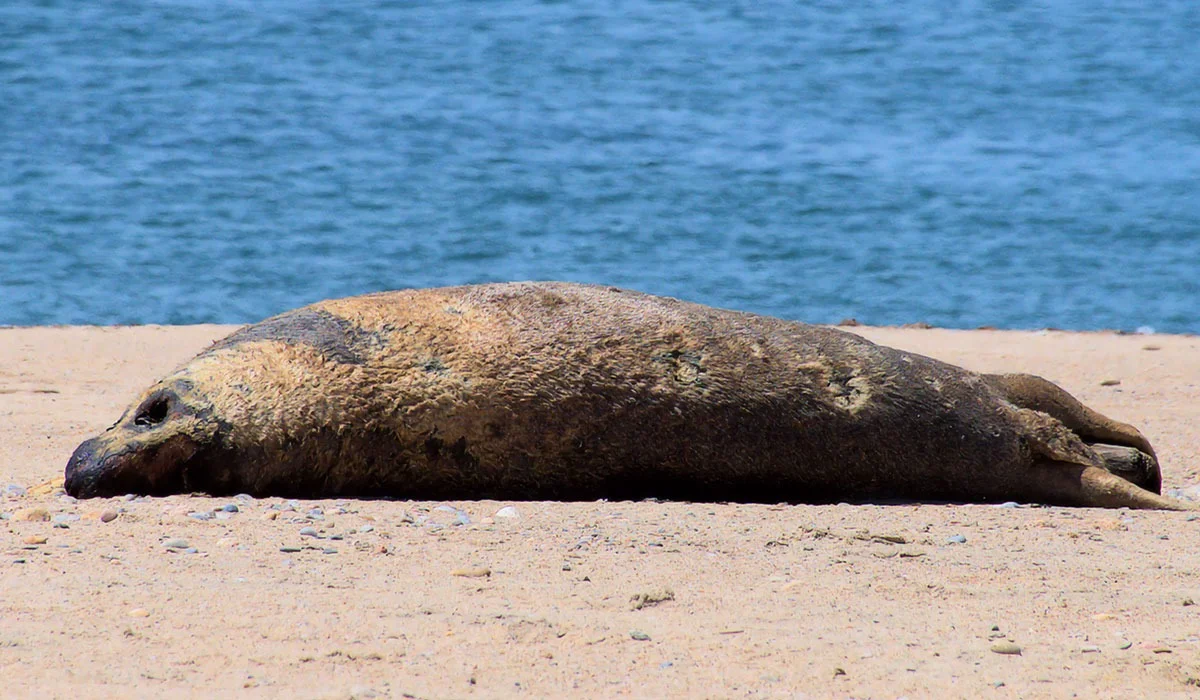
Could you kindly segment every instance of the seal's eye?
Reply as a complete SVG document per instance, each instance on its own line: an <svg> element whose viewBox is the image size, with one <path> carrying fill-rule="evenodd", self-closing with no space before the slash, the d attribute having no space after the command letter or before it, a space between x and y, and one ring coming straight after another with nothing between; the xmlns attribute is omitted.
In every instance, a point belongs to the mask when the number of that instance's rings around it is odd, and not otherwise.
<svg viewBox="0 0 1200 700"><path fill-rule="evenodd" d="M168 413L170 404L170 400L168 396L159 394L150 398L138 409L134 419L134 424L138 426L148 427L162 423L165 419Z"/></svg>

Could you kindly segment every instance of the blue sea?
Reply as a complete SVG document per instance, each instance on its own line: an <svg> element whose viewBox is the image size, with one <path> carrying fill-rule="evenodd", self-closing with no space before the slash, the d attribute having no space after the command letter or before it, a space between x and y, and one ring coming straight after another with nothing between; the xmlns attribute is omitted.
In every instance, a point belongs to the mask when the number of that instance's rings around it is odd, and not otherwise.
<svg viewBox="0 0 1200 700"><path fill-rule="evenodd" d="M1118 329L1200 333L1200 4L1192 0L1074 0L966 2L673 2L190 0L8 0L0 5L0 324L245 323L319 299L389 289L529 278L599 282L811 322L927 323L951 327Z"/></svg>

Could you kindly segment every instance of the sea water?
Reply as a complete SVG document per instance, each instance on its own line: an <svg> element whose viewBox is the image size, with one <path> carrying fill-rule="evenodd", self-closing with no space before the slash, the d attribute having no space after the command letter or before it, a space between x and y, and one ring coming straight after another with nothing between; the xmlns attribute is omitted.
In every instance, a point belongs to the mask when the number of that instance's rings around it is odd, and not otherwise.
<svg viewBox="0 0 1200 700"><path fill-rule="evenodd" d="M555 279L603 283L812 322L929 323L942 326L1200 331L1200 2L1081 0L966 2L467 2L180 0L95 2L10 0L0 5L0 324L249 322L314 300L378 290L502 280Z"/></svg>

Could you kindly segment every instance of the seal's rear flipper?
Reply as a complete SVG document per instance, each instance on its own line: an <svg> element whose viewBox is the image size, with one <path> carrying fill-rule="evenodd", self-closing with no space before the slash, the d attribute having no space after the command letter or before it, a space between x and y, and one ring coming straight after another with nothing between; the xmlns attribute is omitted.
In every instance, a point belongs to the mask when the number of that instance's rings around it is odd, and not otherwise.
<svg viewBox="0 0 1200 700"><path fill-rule="evenodd" d="M1076 432L1067 429L1054 417L1036 409L1019 408L1017 414L1024 430L1024 444L1030 455L1031 477L1023 486L1030 499L1055 504L1089 507L1157 509L1172 510L1200 510L1200 505L1194 505L1159 495L1147 488L1161 488L1157 459L1135 448L1104 444L1085 444Z"/></svg>
<svg viewBox="0 0 1200 700"><path fill-rule="evenodd" d="M1027 374L984 374L983 379L1015 406L1048 414L1057 419L1086 442L1128 446L1135 448L1156 459L1156 455L1149 441L1133 426L1110 418L1086 406L1064 389L1041 377Z"/></svg>
<svg viewBox="0 0 1200 700"><path fill-rule="evenodd" d="M1102 468L1062 462L1042 462L1037 468L1045 478L1035 486L1048 492L1041 497L1045 500L1061 504L1088 507L1149 509L1183 511L1200 511L1200 504L1193 504L1152 493Z"/></svg>

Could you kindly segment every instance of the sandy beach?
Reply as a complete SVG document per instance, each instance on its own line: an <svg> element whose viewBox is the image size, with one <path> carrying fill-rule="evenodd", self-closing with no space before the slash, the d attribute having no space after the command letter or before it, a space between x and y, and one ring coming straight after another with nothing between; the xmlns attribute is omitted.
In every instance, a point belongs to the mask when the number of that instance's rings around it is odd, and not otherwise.
<svg viewBox="0 0 1200 700"><path fill-rule="evenodd" d="M79 501L35 486L59 476L75 444L112 424L139 390L234 328L228 326L0 328L0 697L212 697L213 692L248 697L346 698L577 697L985 697L1200 697L1200 517L1185 513L945 504L793 506L639 502L384 502L182 497ZM872 339L982 371L1031 372L1055 381L1094 408L1141 428L1162 459L1165 491L1200 500L1200 337L856 327L851 330Z"/></svg>

